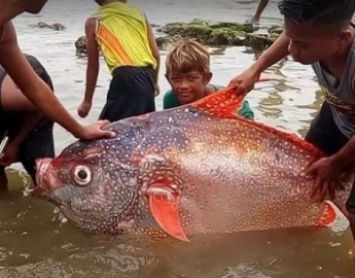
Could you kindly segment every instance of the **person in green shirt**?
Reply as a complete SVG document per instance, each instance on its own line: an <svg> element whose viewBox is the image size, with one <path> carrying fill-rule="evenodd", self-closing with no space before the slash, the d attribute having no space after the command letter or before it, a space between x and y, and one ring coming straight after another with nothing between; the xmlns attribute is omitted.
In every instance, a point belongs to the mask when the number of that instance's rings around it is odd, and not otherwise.
<svg viewBox="0 0 355 278"><path fill-rule="evenodd" d="M168 52L166 60L166 73L165 75L172 88L164 94L163 101L163 109L168 109L191 103L220 90L224 87L210 84L209 83L213 75L210 71L210 56L206 48L195 40L185 39L176 43L174 47ZM243 105L236 113L248 119L254 120L254 114L249 105L248 101L244 101Z"/></svg>

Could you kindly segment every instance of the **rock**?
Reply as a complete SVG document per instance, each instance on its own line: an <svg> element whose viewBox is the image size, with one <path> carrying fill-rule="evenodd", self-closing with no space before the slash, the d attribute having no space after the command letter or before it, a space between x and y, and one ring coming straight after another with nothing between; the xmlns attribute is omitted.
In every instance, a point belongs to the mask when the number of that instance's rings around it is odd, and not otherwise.
<svg viewBox="0 0 355 278"><path fill-rule="evenodd" d="M181 39L181 36L176 35L172 37L168 36L164 36L158 37L156 38L156 42L158 46L159 49L165 49L171 44Z"/></svg>
<svg viewBox="0 0 355 278"><path fill-rule="evenodd" d="M275 26L271 26L268 30L268 33L273 34L275 34L280 35L283 31L283 27L281 26L273 25Z"/></svg>
<svg viewBox="0 0 355 278"><path fill-rule="evenodd" d="M240 46L244 45L245 37L245 33L241 31L235 31L228 28L217 28L219 29L215 29L212 31L208 40L208 44L217 46L224 45L229 45Z"/></svg>
<svg viewBox="0 0 355 278"><path fill-rule="evenodd" d="M256 27L250 24L244 24L229 22L219 22L221 23L211 24L210 27L214 29L221 28L227 28L234 31L241 31L247 33L251 33L258 30L258 27Z"/></svg>
<svg viewBox="0 0 355 278"><path fill-rule="evenodd" d="M86 37L84 36L82 36L78 38L75 42L76 53L80 55L87 54L87 44Z"/></svg>
<svg viewBox="0 0 355 278"><path fill-rule="evenodd" d="M245 39L245 34L254 32L258 29L250 24L243 24L231 22L225 22L213 23L198 19L196 19L191 22L187 23L179 22L175 22L169 23L162 27L157 30L170 36L178 35L184 38L191 38L195 39L200 42L207 45L235 45L237 46L244 45Z"/></svg>
<svg viewBox="0 0 355 278"><path fill-rule="evenodd" d="M65 26L64 25L60 23L48 24L44 22L38 22L36 26L40 28L46 28L58 31L60 31L65 29Z"/></svg>
<svg viewBox="0 0 355 278"><path fill-rule="evenodd" d="M277 37L276 38L272 38L269 34L246 34L245 45L248 46L252 47L253 49L260 50L264 49L268 47L275 41Z"/></svg>

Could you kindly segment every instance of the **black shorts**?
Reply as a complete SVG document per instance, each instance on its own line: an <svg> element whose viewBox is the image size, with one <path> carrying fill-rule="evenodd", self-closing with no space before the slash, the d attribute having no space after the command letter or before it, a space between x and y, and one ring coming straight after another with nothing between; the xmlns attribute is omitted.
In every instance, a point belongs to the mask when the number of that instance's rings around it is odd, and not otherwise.
<svg viewBox="0 0 355 278"><path fill-rule="evenodd" d="M340 150L349 140L339 129L335 123L328 103L324 102L320 110L315 119L311 122L310 128L305 138L305 140L311 143L317 147L324 152L328 156L332 155ZM346 206L348 212L355 215L355 183L354 181Z"/></svg>
<svg viewBox="0 0 355 278"><path fill-rule="evenodd" d="M141 115L147 113L153 112L157 109L155 108L154 71L152 67L139 67L124 66L116 68L113 72L113 75L107 95L106 103L98 119L105 119L111 122L117 121L128 117Z"/></svg>

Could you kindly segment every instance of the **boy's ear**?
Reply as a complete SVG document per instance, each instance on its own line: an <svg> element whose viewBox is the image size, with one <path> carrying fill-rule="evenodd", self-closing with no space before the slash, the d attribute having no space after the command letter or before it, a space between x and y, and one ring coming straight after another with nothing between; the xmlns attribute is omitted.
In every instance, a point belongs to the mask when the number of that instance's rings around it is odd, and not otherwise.
<svg viewBox="0 0 355 278"><path fill-rule="evenodd" d="M205 86L209 84L212 78L213 74L210 72L206 73L204 75L204 84Z"/></svg>

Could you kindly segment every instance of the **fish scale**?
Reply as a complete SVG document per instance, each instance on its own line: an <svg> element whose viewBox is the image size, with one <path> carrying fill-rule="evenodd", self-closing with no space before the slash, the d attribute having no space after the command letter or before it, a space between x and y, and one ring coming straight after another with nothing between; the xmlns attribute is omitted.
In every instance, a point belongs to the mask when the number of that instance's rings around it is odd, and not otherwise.
<svg viewBox="0 0 355 278"><path fill-rule="evenodd" d="M159 235L170 236L188 242L194 235L210 233L222 233L310 226L330 226L336 218L334 205L330 202L316 203L310 199L314 178L300 175L308 165L324 155L312 145L294 135L240 117L233 112L242 105L243 98L235 96L231 89L226 89L189 105L122 120L107 126L118 134L115 138L76 142L64 149L60 155L52 160L41 161L37 175L38 186L33 193L57 204L71 222L84 231L99 233L120 233L124 231L147 234L153 237ZM351 179L344 181L346 190L337 192L334 202L342 208L351 186ZM86 173L84 181L76 174L81 168Z"/></svg>

